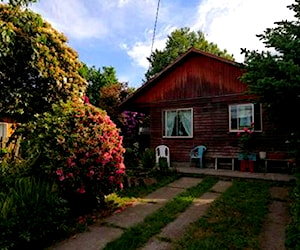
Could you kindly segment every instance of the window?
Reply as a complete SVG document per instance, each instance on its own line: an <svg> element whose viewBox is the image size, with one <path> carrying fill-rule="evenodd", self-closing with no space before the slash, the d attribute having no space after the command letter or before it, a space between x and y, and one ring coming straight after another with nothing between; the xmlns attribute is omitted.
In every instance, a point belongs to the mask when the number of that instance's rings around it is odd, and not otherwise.
<svg viewBox="0 0 300 250"><path fill-rule="evenodd" d="M261 105L260 104L256 104L249 103L247 104L230 105L229 108L229 131L232 132L236 132L241 131L246 127L250 127L252 123L253 125L254 123L254 130L257 131L261 131L262 129L261 109Z"/></svg>
<svg viewBox="0 0 300 250"><path fill-rule="evenodd" d="M191 109L178 109L174 110L167 110L163 111L163 118L164 116L163 122L164 126L163 130L164 130L163 136L166 137L184 137L189 138L193 136L193 110Z"/></svg>
<svg viewBox="0 0 300 250"><path fill-rule="evenodd" d="M3 138L7 137L8 124L6 123L0 122L0 139L2 137Z"/></svg>

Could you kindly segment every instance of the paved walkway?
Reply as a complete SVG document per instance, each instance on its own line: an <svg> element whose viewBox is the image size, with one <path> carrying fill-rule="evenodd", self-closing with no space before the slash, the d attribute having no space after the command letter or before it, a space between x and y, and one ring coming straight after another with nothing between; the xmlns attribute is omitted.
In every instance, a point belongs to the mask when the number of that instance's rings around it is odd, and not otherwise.
<svg viewBox="0 0 300 250"><path fill-rule="evenodd" d="M232 181L218 181L210 190L197 199L195 199L191 206L190 206L182 213L178 216L176 220L164 227L159 234L151 238L142 250L165 250L172 249L172 241L175 241L182 237L190 224L196 222L200 217L204 216L209 207L215 199L216 199L228 188L232 185Z"/></svg>
<svg viewBox="0 0 300 250"><path fill-rule="evenodd" d="M183 177L159 189L145 197L141 202L137 203L121 212L105 219L101 226L90 226L90 231L79 234L74 237L61 242L47 249L49 250L95 250L103 249L107 243L120 237L126 229L135 225L143 221L145 217L161 208L170 200L187 189L200 183L202 179L198 177ZM170 245L174 240L179 238L185 231L189 224L197 220L204 215L212 202L222 194L231 184L231 178L264 179L262 180L282 181L286 182L293 181L294 177L287 174L253 173L225 170L203 169L192 167L176 168L179 173L192 174L199 174L199 176L204 176L208 175L212 176L225 177L225 180L221 180L210 190L194 201L190 207L186 211L179 215L177 219L163 228L160 234L152 237L144 247L143 250L157 250L170 249ZM161 242L160 239L167 239ZM276 225L276 221L271 227ZM275 207L279 204L274 203ZM230 181L224 181L228 179Z"/></svg>
<svg viewBox="0 0 300 250"><path fill-rule="evenodd" d="M270 191L272 200L269 206L269 212L262 228L262 233L260 238L261 244L261 250L280 250L285 249L285 231L286 227L289 222L289 202L288 204L289 198L289 192L288 188L284 187L272 187Z"/></svg>
<svg viewBox="0 0 300 250"><path fill-rule="evenodd" d="M294 181L295 177L291 175L287 174L273 173L260 173L252 172L254 173L237 171L227 170L216 170L212 168L204 168L202 169L194 167L176 167L177 172L185 174L194 174L206 176L208 175L210 176L234 178L256 179L267 180L283 182L287 182Z"/></svg>
<svg viewBox="0 0 300 250"><path fill-rule="evenodd" d="M79 234L75 237L66 240L47 249L56 250L96 250L103 249L107 243L118 238L123 234L123 230L141 222L145 219L146 216L154 212L164 205L168 201L187 189L200 183L203 179L197 178L183 177L166 186L155 191L144 198L142 202L137 203L133 206L126 209L121 213L113 215L105 220L104 219L105 226L91 226L89 232Z"/></svg>

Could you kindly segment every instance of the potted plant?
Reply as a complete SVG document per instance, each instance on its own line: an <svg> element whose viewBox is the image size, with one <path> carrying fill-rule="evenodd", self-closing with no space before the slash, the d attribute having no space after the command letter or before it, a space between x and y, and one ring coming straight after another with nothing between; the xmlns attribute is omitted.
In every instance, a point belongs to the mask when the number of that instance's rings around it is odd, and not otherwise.
<svg viewBox="0 0 300 250"><path fill-rule="evenodd" d="M249 127L244 127L243 133L242 131L237 134L238 138L238 145L240 150L238 154L238 160L240 160L241 171L245 171L248 167L251 173L252 172L253 172L254 165L254 161L256 161L256 154L254 151L254 124L250 124L252 125Z"/></svg>
<svg viewBox="0 0 300 250"><path fill-rule="evenodd" d="M262 160L266 159L267 153L266 151L260 151L259 154L259 158Z"/></svg>
<svg viewBox="0 0 300 250"><path fill-rule="evenodd" d="M159 157L159 165L158 163L159 167L159 170L162 172L167 172L168 170L168 165L167 158L165 157Z"/></svg>

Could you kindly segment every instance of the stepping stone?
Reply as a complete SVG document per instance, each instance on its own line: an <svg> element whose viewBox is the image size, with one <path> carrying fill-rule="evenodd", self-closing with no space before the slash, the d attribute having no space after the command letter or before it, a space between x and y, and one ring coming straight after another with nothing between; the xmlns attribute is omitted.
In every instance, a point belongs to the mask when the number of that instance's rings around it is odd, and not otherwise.
<svg viewBox="0 0 300 250"><path fill-rule="evenodd" d="M266 250L272 249L273 250L278 250L285 249L285 232L286 226L289 221L289 206L287 201L289 200L288 188L284 187L272 187L270 191L271 193L271 197L273 200L269 206L269 212L263 225L261 232L260 239L261 245L261 249Z"/></svg>
<svg viewBox="0 0 300 250"><path fill-rule="evenodd" d="M190 188L190 187L198 185L202 180L203 179L197 178L187 177L183 177L167 185L168 187L179 188Z"/></svg>
<svg viewBox="0 0 300 250"><path fill-rule="evenodd" d="M216 193L208 192L204 194L199 198L194 200L191 206L178 216L176 220L170 223L164 228L163 229L159 235L159 237L166 238L173 240L175 240L181 237L184 233L187 227L192 223L196 222L200 217L204 216L212 202L220 196L220 193Z"/></svg>
<svg viewBox="0 0 300 250"><path fill-rule="evenodd" d="M175 241L182 237L189 226L200 218L205 215L209 207L221 194L223 192L232 185L232 182L224 181L218 181L211 189L211 191L205 193L200 197L194 200L192 204L183 212L176 218L176 220L170 223L163 228L159 234L151 238L141 250L153 250L151 249L160 250L164 250L171 249L172 241ZM168 240L166 241L161 241L160 238Z"/></svg>
<svg viewBox="0 0 300 250"><path fill-rule="evenodd" d="M163 206L170 200L190 187L195 186L203 180L199 178L182 178L175 181L167 186L160 188L142 199L143 202L137 204L124 210L124 211L118 214L115 214L103 221L106 223L111 224L118 227L124 228L128 228L133 226L141 222L143 222L146 216L154 212Z"/></svg>
<svg viewBox="0 0 300 250"><path fill-rule="evenodd" d="M232 182L230 181L218 181L211 189L212 192L222 193L223 192L229 188L232 184Z"/></svg>
<svg viewBox="0 0 300 250"><path fill-rule="evenodd" d="M104 220L104 225L100 226L91 226L89 232L85 232L55 245L47 250L81 250L85 249L92 250L96 250L103 249L106 245L108 243L120 237L124 233L123 229L131 227L140 222L144 221L145 217L157 210L170 200L188 188L192 187L200 183L203 179L199 178L190 178L186 177L175 181L164 187L160 188L142 199L142 202L139 202L132 206L127 208L123 211L121 213L115 214Z"/></svg>
<svg viewBox="0 0 300 250"><path fill-rule="evenodd" d="M96 250L103 249L107 243L108 243L118 238L123 234L123 230L116 228L102 226L100 227L92 226L91 228L90 226L90 231L79 234L75 236L49 248L46 250L81 250L85 249L92 250Z"/></svg>

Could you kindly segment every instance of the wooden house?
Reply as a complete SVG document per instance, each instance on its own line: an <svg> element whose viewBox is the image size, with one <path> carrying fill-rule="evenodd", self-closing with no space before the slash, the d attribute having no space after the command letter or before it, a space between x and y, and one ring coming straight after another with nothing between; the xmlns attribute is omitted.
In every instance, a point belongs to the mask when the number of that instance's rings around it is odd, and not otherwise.
<svg viewBox="0 0 300 250"><path fill-rule="evenodd" d="M121 104L121 109L142 112L150 115L150 147L154 148L158 145L164 144L170 148L171 160L172 164L188 163L190 150L197 145L205 145L207 149L204 157L206 167L210 164L215 167L229 159L229 163L237 162L238 150L239 152L237 133L243 131L244 127L254 124L256 152L263 151L287 151L287 145L283 142L287 139L280 133L275 134L270 123L265 119L265 115L261 105L257 102L255 96L246 95L247 85L239 80L243 72L241 64L192 48L174 62L143 85ZM237 169L238 165L230 167Z"/></svg>
<svg viewBox="0 0 300 250"><path fill-rule="evenodd" d="M1 119L0 122L0 138L7 138L11 136L13 134L14 130L14 122L12 120L8 119Z"/></svg>

